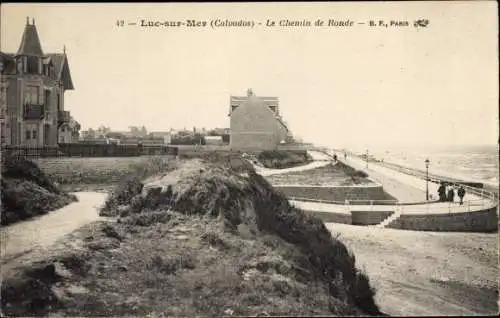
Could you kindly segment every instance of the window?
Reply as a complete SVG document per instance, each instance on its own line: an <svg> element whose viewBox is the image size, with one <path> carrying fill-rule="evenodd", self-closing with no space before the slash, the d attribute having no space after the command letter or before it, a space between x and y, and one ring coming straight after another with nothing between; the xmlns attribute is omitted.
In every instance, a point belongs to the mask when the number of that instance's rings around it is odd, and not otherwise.
<svg viewBox="0 0 500 318"><path fill-rule="evenodd" d="M27 59L27 73L32 74L38 74L39 72L39 58L35 56L28 56Z"/></svg>
<svg viewBox="0 0 500 318"><path fill-rule="evenodd" d="M26 140L30 140L31 138L31 131L30 130L26 130L26 136L25 134Z"/></svg>
<svg viewBox="0 0 500 318"><path fill-rule="evenodd" d="M33 104L38 104L39 87L37 86L26 86L25 93L25 102Z"/></svg>
<svg viewBox="0 0 500 318"><path fill-rule="evenodd" d="M50 92L51 94L50 90L45 90L44 93L44 104L46 109L50 109Z"/></svg>
<svg viewBox="0 0 500 318"><path fill-rule="evenodd" d="M37 138L37 130L32 130L32 139L36 140Z"/></svg>
<svg viewBox="0 0 500 318"><path fill-rule="evenodd" d="M61 129L61 130L63 133L66 132L66 126L62 126Z"/></svg>

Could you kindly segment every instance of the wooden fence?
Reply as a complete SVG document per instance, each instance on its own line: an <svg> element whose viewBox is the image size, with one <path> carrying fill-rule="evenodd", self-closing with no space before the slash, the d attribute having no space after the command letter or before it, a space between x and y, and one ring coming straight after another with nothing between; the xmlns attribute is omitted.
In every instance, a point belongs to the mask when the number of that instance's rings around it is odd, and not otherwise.
<svg viewBox="0 0 500 318"><path fill-rule="evenodd" d="M1 148L2 156L17 156L31 158L56 157L109 157L128 156L155 155L171 155L176 156L178 153L178 148L164 145L127 145L105 144L100 144L62 143L57 146L44 146L40 147L20 146L5 146Z"/></svg>

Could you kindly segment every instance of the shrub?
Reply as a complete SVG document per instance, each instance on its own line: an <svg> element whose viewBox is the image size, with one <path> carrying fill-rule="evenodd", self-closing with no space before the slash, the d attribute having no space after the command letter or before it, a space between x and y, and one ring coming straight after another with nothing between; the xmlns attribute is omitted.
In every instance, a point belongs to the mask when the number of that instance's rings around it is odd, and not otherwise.
<svg viewBox="0 0 500 318"><path fill-rule="evenodd" d="M270 168L279 169L291 167L307 163L313 160L308 154L307 151L283 151L273 150L271 151L264 151L258 154L257 158L266 168Z"/></svg>
<svg viewBox="0 0 500 318"><path fill-rule="evenodd" d="M22 157L5 157L2 163L1 196L2 207L1 220L1 224L5 225L14 222L43 214L66 205L77 200L76 196L67 193L58 188L39 168L36 164Z"/></svg>

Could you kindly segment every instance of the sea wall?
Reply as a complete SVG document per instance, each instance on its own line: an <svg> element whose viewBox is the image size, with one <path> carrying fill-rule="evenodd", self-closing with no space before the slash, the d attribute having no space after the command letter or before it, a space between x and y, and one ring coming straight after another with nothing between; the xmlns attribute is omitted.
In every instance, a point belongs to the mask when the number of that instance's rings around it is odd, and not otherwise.
<svg viewBox="0 0 500 318"><path fill-rule="evenodd" d="M324 212L302 210L307 214L312 215L319 218L320 219L325 223L335 223L348 224L352 224L352 221L351 214L347 213Z"/></svg>
<svg viewBox="0 0 500 318"><path fill-rule="evenodd" d="M393 200L395 199L383 191L383 185L375 184L377 185L353 186L325 186L283 185L273 185L273 187L289 197L300 197L310 199L336 201L343 202L346 200Z"/></svg>
<svg viewBox="0 0 500 318"><path fill-rule="evenodd" d="M445 214L404 214L394 221L387 227L397 229L424 231L467 232L493 232L498 230L498 220L497 207L493 207L482 211Z"/></svg>
<svg viewBox="0 0 500 318"><path fill-rule="evenodd" d="M394 211L359 211L351 210L351 217L353 225L374 225L379 224L394 213Z"/></svg>

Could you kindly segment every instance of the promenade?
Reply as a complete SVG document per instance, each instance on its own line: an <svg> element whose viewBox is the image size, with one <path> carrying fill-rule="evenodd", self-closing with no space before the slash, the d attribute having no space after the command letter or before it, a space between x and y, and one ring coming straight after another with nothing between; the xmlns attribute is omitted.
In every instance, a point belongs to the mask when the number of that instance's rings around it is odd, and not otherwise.
<svg viewBox="0 0 500 318"><path fill-rule="evenodd" d="M334 213L334 214L350 216L353 211L366 212L394 212L391 216L376 226L384 228L404 214L413 215L436 215L440 214L447 215L458 213L475 212L487 210L495 206L496 202L481 196L470 193L466 193L463 206L459 204L459 199L456 195L454 202L436 202L439 184L432 182L428 183L430 200L426 202L426 180L421 178L388 168L374 162L369 162L368 167L363 159L351 155L347 159L339 158L341 162L358 170L366 172L370 178L383 185L384 190L396 198L398 203L369 201L361 202L337 202L325 200L313 200L298 198L290 198L290 203L297 207L310 212ZM266 176L278 173L284 173L307 170L322 166L330 162L334 152L324 153L317 151L308 151L316 161L303 166L286 169L257 169L261 175Z"/></svg>
<svg viewBox="0 0 500 318"><path fill-rule="evenodd" d="M375 162L368 162L368 169L365 161L358 157L352 156L348 156L347 160L341 160L356 169L364 171L372 178L379 182L383 185L385 191L392 195L402 202L422 202L426 200L426 180L400 172L394 170L383 166ZM439 184L434 182L428 182L430 197L436 200L438 196L438 190ZM473 200L473 201L480 200L481 197L468 193L465 194L464 201ZM458 203L459 199L456 194L453 202Z"/></svg>

